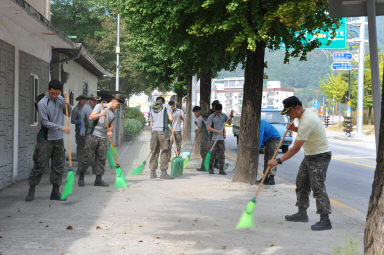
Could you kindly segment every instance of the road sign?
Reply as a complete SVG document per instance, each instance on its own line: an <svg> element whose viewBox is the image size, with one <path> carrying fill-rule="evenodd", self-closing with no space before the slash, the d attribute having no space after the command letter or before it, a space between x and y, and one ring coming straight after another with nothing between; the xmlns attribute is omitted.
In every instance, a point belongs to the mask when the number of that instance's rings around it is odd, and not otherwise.
<svg viewBox="0 0 384 255"><path fill-rule="evenodd" d="M332 63L332 66L331 66L333 70L351 70L351 63L349 62L336 62Z"/></svg>
<svg viewBox="0 0 384 255"><path fill-rule="evenodd" d="M353 56L352 53L346 52L341 52L337 53L333 53L333 61L348 61L352 60Z"/></svg>
<svg viewBox="0 0 384 255"><path fill-rule="evenodd" d="M307 33L306 37L306 41L308 41L308 42L313 40L318 39L320 45L317 49L316 47L315 50L346 50L347 34L347 27L346 18L341 18L340 20L340 24L341 24L339 28L335 30L334 34L335 36L332 40L331 36L332 37L331 31L329 31L315 30L313 34ZM281 44L280 48L285 50L285 45ZM328 42L330 42L329 46Z"/></svg>
<svg viewBox="0 0 384 255"><path fill-rule="evenodd" d="M315 99L312 106L313 107L315 108L320 107L320 106L319 102Z"/></svg>

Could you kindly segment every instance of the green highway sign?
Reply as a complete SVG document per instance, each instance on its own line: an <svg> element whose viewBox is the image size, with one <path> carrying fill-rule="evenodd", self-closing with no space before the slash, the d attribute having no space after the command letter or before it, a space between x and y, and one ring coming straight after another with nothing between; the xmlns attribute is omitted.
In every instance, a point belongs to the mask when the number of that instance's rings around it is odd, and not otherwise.
<svg viewBox="0 0 384 255"><path fill-rule="evenodd" d="M320 31L322 30L315 31L314 35L310 34L307 34L306 38L308 42L315 39L319 39L320 45L316 50L346 50L347 32L347 27L346 18L341 18L340 21L341 24L339 28L335 30L335 36L332 40L331 35L332 35L330 31ZM280 47L284 50L285 46L283 43ZM330 44L328 45L327 46L329 40Z"/></svg>

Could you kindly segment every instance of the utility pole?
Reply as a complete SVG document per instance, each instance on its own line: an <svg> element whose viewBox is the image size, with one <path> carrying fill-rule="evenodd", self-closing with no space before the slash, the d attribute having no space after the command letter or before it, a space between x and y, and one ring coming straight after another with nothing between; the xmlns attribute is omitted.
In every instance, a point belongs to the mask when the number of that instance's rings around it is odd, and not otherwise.
<svg viewBox="0 0 384 255"><path fill-rule="evenodd" d="M356 138L362 138L363 136L363 109L364 87L364 60L365 60L364 56L365 24L365 17L360 17L359 21L360 25L360 29L359 34L360 38L359 43L360 43L359 50L359 56L358 77L358 85L357 106L357 127Z"/></svg>
<svg viewBox="0 0 384 255"><path fill-rule="evenodd" d="M117 37L116 56L116 71L115 90L118 91L119 91L119 64L120 44L120 14L118 14L117 21ZM115 144L119 145L120 137L121 119L120 121L121 113L120 115L121 111L120 108L117 112L116 130L115 134L116 133L115 137L116 139Z"/></svg>

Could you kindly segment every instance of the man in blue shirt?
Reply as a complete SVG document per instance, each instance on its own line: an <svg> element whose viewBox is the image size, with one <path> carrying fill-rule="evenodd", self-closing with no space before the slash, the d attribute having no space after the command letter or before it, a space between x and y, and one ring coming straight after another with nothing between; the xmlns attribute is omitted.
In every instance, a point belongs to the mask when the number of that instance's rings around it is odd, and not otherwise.
<svg viewBox="0 0 384 255"><path fill-rule="evenodd" d="M262 120L260 120L260 133L259 148L260 150L263 145L264 147L264 174L267 169L268 165L268 160L272 159L274 153L278 147L281 139L280 135L277 129L272 125L266 121ZM270 169L269 174L266 178L264 182L264 185L274 185L275 183L274 176L276 173L276 166L275 166ZM260 178L259 183L261 180Z"/></svg>

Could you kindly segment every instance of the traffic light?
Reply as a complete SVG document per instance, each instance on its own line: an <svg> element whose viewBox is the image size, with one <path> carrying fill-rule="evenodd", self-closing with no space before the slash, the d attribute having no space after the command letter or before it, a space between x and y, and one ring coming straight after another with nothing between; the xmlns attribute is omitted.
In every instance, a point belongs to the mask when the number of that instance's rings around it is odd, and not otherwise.
<svg viewBox="0 0 384 255"><path fill-rule="evenodd" d="M330 120L330 116L328 115L327 115L324 117L325 127L328 127L329 125Z"/></svg>

